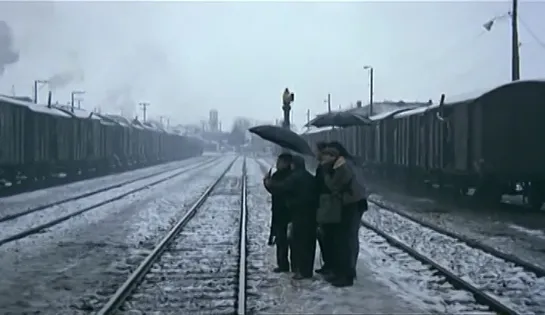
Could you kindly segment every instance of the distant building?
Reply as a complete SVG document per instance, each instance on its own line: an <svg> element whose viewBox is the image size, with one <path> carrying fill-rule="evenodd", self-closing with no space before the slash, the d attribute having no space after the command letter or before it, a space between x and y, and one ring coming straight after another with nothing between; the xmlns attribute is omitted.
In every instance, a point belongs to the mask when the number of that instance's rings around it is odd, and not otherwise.
<svg viewBox="0 0 545 315"><path fill-rule="evenodd" d="M219 130L219 126L218 111L214 109L211 109L209 113L209 131L214 132L218 132Z"/></svg>

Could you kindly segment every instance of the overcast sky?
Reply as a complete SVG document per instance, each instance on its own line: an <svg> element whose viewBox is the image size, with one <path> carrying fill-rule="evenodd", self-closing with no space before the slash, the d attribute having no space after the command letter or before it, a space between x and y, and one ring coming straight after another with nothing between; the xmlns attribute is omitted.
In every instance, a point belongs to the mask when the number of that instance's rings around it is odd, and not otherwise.
<svg viewBox="0 0 545 315"><path fill-rule="evenodd" d="M13 85L17 94L31 95L32 80L55 78L54 98L66 104L72 89L86 90L84 106L90 109L100 106L102 111L140 115L135 102L148 100L150 116L167 115L177 122L186 123L207 119L209 110L216 107L224 126L228 127L235 116L244 116L266 122L281 117L281 93L286 86L295 91L294 120L299 126L305 122L307 108L314 114L326 109L324 102L328 92L332 94L333 108L348 107L359 99L368 100L368 74L362 67L369 64L375 68L375 100L389 99L420 100L437 99L441 93L460 94L506 82L510 79L510 25L508 19L499 19L490 32L484 32L483 23L510 10L510 2L470 1L401 2L382 1L351 3L288 3L124 2L0 3L0 20L5 20L14 32L14 46L20 53L18 62L6 66L0 81L0 93L11 94ZM545 77L545 49L531 37L523 23L545 42L545 1L521 1L520 6L521 73L523 78ZM45 101L48 88L42 88L40 98Z"/></svg>

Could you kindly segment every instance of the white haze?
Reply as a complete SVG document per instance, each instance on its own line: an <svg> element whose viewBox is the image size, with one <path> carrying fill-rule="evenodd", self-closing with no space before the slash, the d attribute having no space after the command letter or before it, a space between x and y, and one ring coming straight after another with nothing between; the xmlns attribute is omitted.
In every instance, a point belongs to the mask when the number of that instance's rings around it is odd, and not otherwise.
<svg viewBox="0 0 545 315"><path fill-rule="evenodd" d="M31 96L33 79L52 80L55 100L66 104L72 90L85 90L83 106L89 109L100 107L102 111L134 116L142 114L136 104L140 101L150 102L150 116L164 115L179 123L196 123L207 118L209 109L217 109L225 130L236 116L243 116L262 121L272 121L281 117L280 102L282 90L287 86L296 93L293 116L298 126L305 122L307 108L314 114L326 109L323 100L332 92L333 108L346 107L360 99L368 99L368 74L362 68L366 63L375 67L375 100L388 99L421 100L436 99L440 93L459 94L508 81L510 75L509 24L507 19L498 20L491 32L483 33L482 23L511 9L508 2L384 2L356 3L289 3L123 2L0 2L0 20L5 20L13 31L18 60L6 65L0 81L0 93L11 94L13 85L17 94ZM545 72L545 51L521 25L522 78L544 77ZM519 5L521 16L538 37L545 38L544 2L523 2ZM40 99L45 102L48 88L40 88Z"/></svg>

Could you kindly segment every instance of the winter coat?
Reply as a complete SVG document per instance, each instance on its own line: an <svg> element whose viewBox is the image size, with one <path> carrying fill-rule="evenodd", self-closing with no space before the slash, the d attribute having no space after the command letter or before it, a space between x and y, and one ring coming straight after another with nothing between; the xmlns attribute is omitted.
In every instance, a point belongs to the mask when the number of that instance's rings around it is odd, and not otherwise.
<svg viewBox="0 0 545 315"><path fill-rule="evenodd" d="M343 157L339 157L328 171L325 172L324 180L327 187L331 190L333 194L337 195L342 199L343 205L348 205L360 202L361 200L366 199L366 189L362 181L357 174L358 171L353 164L346 161Z"/></svg>

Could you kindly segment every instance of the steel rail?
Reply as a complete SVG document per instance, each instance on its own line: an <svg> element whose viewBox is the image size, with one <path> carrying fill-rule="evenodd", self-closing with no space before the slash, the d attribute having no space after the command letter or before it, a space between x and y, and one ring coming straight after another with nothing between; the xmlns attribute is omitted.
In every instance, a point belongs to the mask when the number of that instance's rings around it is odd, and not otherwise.
<svg viewBox="0 0 545 315"><path fill-rule="evenodd" d="M119 309L132 292L137 287L156 261L160 258L162 254L180 233L187 224L195 215L197 211L204 203L208 198L213 190L224 177L238 159L237 156L229 165L221 175L206 190L187 212L175 225L160 242L156 245L152 251L110 298L106 304L95 314L100 315L105 315L112 314Z"/></svg>
<svg viewBox="0 0 545 315"><path fill-rule="evenodd" d="M247 282L246 273L246 246L247 236L246 232L247 228L247 171L246 158L244 156L243 167L241 199L241 213L240 224L239 247L239 253L238 290L237 313L238 315L242 315L246 314L246 286Z"/></svg>
<svg viewBox="0 0 545 315"><path fill-rule="evenodd" d="M183 170L174 174L147 184L103 201L96 203L92 205L57 218L47 222L33 227L7 237L0 239L0 247L8 243L39 233L48 228L56 225L89 211L121 199L136 192L141 191L181 175L193 170L195 169L184 168ZM204 163L198 167L206 166L209 163Z"/></svg>
<svg viewBox="0 0 545 315"><path fill-rule="evenodd" d="M455 287L471 292L477 302L481 303L489 307L493 311L499 314L514 315L519 315L519 313L489 295L468 282L464 280L448 270L444 268L431 259L421 254L417 251L394 238L370 223L362 219L361 224L367 229L371 230L385 239L389 243L407 253L414 258L427 265L430 265L441 274Z"/></svg>
<svg viewBox="0 0 545 315"><path fill-rule="evenodd" d="M163 170L157 173L150 174L132 179L119 183L98 189L64 199L57 201L45 204L40 205L23 211L11 214L6 215L0 218L0 223L7 221L13 220L20 217L42 210L69 202L77 200L98 194L109 190L118 188L138 181L147 179L156 176L169 172L173 171L180 168L186 169L198 167L215 162L218 158L210 158L203 161L197 163L174 168L167 170Z"/></svg>

